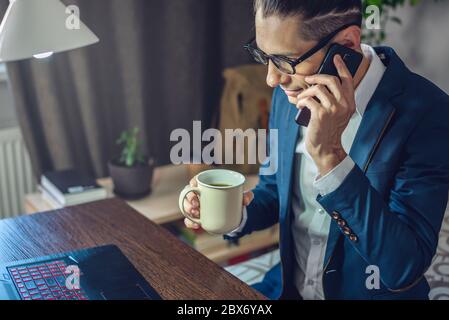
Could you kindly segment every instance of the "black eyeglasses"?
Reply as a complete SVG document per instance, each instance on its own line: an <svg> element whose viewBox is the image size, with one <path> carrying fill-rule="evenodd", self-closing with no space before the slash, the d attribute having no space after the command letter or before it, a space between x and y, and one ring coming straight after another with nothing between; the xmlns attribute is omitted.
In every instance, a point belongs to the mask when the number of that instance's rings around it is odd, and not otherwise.
<svg viewBox="0 0 449 320"><path fill-rule="evenodd" d="M322 39L312 48L300 57L297 59L291 59L285 56L277 55L269 55L258 49L254 38L248 43L244 47L250 54L256 62L266 65L268 65L270 59L279 71L291 75L296 74L296 66L307 59L326 46L338 33L347 28L354 25L361 25L355 21L353 23L347 24L339 28Z"/></svg>

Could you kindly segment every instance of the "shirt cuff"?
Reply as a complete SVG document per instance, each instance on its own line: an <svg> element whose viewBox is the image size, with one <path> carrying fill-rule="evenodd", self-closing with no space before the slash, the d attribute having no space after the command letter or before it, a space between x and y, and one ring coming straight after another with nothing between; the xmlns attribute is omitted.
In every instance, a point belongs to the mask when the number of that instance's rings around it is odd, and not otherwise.
<svg viewBox="0 0 449 320"><path fill-rule="evenodd" d="M314 186L319 192L321 196L324 196L335 191L343 182L350 172L351 172L355 165L354 161L348 155L344 160L331 171L323 177L316 177L314 182Z"/></svg>
<svg viewBox="0 0 449 320"><path fill-rule="evenodd" d="M245 207L243 207L243 211L242 220L240 225L238 228L227 234L227 236L232 237L236 237L244 228L246 224L248 216L247 213L247 208Z"/></svg>

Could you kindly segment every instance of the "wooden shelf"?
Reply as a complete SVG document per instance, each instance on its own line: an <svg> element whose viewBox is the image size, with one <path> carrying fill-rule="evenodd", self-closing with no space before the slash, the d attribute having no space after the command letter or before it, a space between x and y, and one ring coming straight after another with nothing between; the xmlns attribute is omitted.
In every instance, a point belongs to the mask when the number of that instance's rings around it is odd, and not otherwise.
<svg viewBox="0 0 449 320"><path fill-rule="evenodd" d="M24 206L26 214L32 214L37 212L41 212L53 210L54 208L43 199L40 193L35 193L33 194L29 194L25 195L25 202Z"/></svg>
<svg viewBox="0 0 449 320"><path fill-rule="evenodd" d="M149 219L158 224L163 224L183 218L178 207L178 201L179 193L189 181L189 174L185 165L177 166L169 165L155 169L152 184L152 191L150 195L139 200L125 201L134 209ZM102 186L107 190L109 195L113 196L113 186L112 179L108 178L103 179L99 179L98 184Z"/></svg>
<svg viewBox="0 0 449 320"><path fill-rule="evenodd" d="M137 211L149 219L158 224L164 224L184 218L178 209L178 198L181 191L188 183L190 179L190 172L187 165L170 165L155 168L152 184L152 193L148 196L139 200L125 201ZM56 209L55 207L45 201L40 194L34 194L26 195L25 200L25 207L28 214ZM114 197L113 190L113 184L111 178L97 179L97 183L105 188L108 192L108 197ZM245 185L245 189L252 189L258 184L258 176L248 176Z"/></svg>
<svg viewBox="0 0 449 320"><path fill-rule="evenodd" d="M217 263L221 263L235 257L255 251L270 247L279 243L279 232L278 225L266 231L256 232L248 236L241 238L238 245L233 245L225 244L224 246L220 246L216 248L210 248L206 250L200 250L200 252L211 260Z"/></svg>
<svg viewBox="0 0 449 320"><path fill-rule="evenodd" d="M219 263L224 262L228 260L239 256L245 254L255 251L270 247L279 243L277 239L268 238L264 240L259 242L243 244L237 246L225 248L218 249L218 250L210 253L208 252L200 252L214 262Z"/></svg>

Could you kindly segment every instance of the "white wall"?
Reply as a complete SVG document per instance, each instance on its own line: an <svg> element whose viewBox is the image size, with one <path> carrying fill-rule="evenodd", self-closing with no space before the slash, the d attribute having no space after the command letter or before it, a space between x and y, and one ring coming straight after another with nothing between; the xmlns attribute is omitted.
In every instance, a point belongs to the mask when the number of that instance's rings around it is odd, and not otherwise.
<svg viewBox="0 0 449 320"><path fill-rule="evenodd" d="M436 2L432 0L422 0L422 3L416 7L412 7L408 6L399 10L394 14L402 19L402 25L398 25L394 23L389 23L387 30L388 38L386 44L394 48L399 55L413 71L427 78L449 93L449 1L447 0Z"/></svg>

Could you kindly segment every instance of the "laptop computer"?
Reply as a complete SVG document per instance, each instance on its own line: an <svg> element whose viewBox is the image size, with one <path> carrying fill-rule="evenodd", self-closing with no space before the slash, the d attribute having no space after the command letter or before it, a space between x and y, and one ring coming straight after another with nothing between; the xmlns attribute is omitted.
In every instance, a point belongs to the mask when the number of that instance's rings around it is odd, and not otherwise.
<svg viewBox="0 0 449 320"><path fill-rule="evenodd" d="M27 260L18 261L0 265L0 300L161 300L159 295L130 262L117 246L109 245L59 254Z"/></svg>

